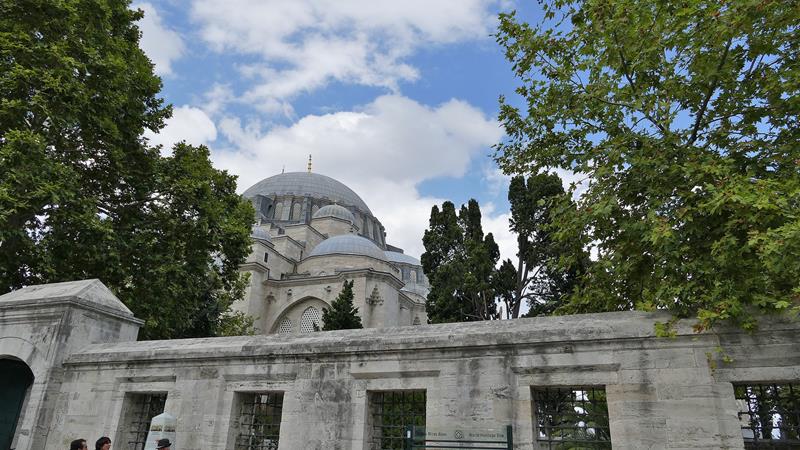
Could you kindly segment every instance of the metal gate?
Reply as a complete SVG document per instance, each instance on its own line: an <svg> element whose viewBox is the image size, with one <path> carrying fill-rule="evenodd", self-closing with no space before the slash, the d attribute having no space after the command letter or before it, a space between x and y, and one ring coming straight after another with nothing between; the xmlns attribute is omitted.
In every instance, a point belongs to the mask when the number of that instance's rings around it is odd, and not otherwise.
<svg viewBox="0 0 800 450"><path fill-rule="evenodd" d="M11 448L14 435L26 394L33 381L33 374L25 363L17 360L7 359L0 359L0 448L5 449Z"/></svg>

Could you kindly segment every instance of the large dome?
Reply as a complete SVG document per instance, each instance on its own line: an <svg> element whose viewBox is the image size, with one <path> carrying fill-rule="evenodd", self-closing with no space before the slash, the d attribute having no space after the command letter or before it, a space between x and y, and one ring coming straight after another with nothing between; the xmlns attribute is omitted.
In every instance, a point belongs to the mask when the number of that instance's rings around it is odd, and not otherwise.
<svg viewBox="0 0 800 450"><path fill-rule="evenodd" d="M366 256L372 257L384 261L386 260L384 252L371 241L363 237L351 234L346 234L329 238L323 241L313 249L309 257L327 255L340 254Z"/></svg>
<svg viewBox="0 0 800 450"><path fill-rule="evenodd" d="M315 173L301 172L290 172L276 175L265 179L252 186L243 193L243 197L250 198L260 194L264 196L281 195L309 196L315 198L327 199L339 204L355 207L371 216L371 212L364 201L352 190L341 182L327 176Z"/></svg>

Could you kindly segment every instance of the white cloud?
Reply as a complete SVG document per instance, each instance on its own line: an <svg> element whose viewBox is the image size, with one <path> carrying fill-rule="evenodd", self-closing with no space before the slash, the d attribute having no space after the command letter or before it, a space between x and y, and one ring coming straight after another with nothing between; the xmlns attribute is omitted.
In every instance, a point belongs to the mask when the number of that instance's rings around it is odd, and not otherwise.
<svg viewBox="0 0 800 450"><path fill-rule="evenodd" d="M320 88L333 81L369 86L383 87L397 93L399 81L414 81L420 76L419 71L405 60L413 53L424 47L488 38L494 27L495 17L490 9L498 0L457 0L441 1L411 0L387 2L356 0L278 0L267 2L259 0L194 0L191 9L191 18L198 24L201 37L217 51L238 53L257 57L255 62L238 67L242 76L252 79L255 84L242 97L266 112L282 112L287 100L298 94Z"/></svg>
<svg viewBox="0 0 800 450"><path fill-rule="evenodd" d="M574 184L574 189L572 196L574 200L578 201L583 194L585 193L589 186L590 178L586 173L578 172L558 168L551 171L557 174L561 179L565 190L569 191Z"/></svg>
<svg viewBox="0 0 800 450"><path fill-rule="evenodd" d="M217 166L239 175L239 191L243 190L261 179L279 173L284 165L287 171L305 171L308 155L312 153L314 171L330 176L346 184L361 196L387 229L388 242L401 247L417 258L422 251L421 238L428 221L431 206L442 203L442 199L420 197L415 187L424 180L440 176L464 176L471 159L499 140L502 132L497 122L463 101L451 100L436 107L427 107L403 96L385 95L357 110L307 116L288 127L275 127L263 133L258 123L243 124L236 118L224 118L219 124L219 131L234 147L230 149L216 151L213 157Z"/></svg>
<svg viewBox="0 0 800 450"><path fill-rule="evenodd" d="M157 134L150 131L146 131L144 136L150 141L151 145L163 145L162 153L167 154L171 153L171 148L173 144L181 141L185 141L190 144L195 145L202 145L207 144L216 140L217 134L217 130L213 122L203 110L197 108L184 105L173 109L173 116L166 121L166 126Z"/></svg>
<svg viewBox="0 0 800 450"><path fill-rule="evenodd" d="M498 245L500 252L500 257L498 265L505 259L511 259L516 265L517 243L517 235L511 232L509 226L510 212L501 213L497 213L495 205L491 203L481 205L482 219L482 225L485 233L492 233L495 241Z"/></svg>
<svg viewBox="0 0 800 450"><path fill-rule="evenodd" d="M161 17L154 6L149 3L139 3L132 7L144 10L144 16L138 24L142 32L142 36L140 42L140 46L155 65L155 74L163 76L172 74L172 62L180 58L185 53L186 47L179 33L166 27L163 23Z"/></svg>

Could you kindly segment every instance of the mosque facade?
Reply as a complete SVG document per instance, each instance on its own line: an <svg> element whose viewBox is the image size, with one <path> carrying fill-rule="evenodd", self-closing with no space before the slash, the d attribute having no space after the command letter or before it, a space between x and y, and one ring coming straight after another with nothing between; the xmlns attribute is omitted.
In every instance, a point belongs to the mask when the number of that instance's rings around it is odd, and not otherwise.
<svg viewBox="0 0 800 450"><path fill-rule="evenodd" d="M345 281L353 281L354 300L364 328L427 324L425 304L429 286L419 260L386 243L387 231L363 200L351 189L337 180L310 171L283 173L262 180L245 191L243 196L252 202L256 213L256 222L251 234L253 241L251 252L241 270L250 274L250 282L244 299L233 307L253 317L259 334L300 334L314 332L314 325L322 328L322 312L337 298Z"/></svg>

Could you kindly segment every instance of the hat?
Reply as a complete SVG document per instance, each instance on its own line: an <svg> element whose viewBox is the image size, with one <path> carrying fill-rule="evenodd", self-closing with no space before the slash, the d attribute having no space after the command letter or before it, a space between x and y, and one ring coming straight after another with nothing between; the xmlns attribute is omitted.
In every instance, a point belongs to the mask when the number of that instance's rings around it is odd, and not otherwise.
<svg viewBox="0 0 800 450"><path fill-rule="evenodd" d="M156 448L158 449L167 448L171 447L171 443L168 439L164 438L166 439L159 439L157 442Z"/></svg>

